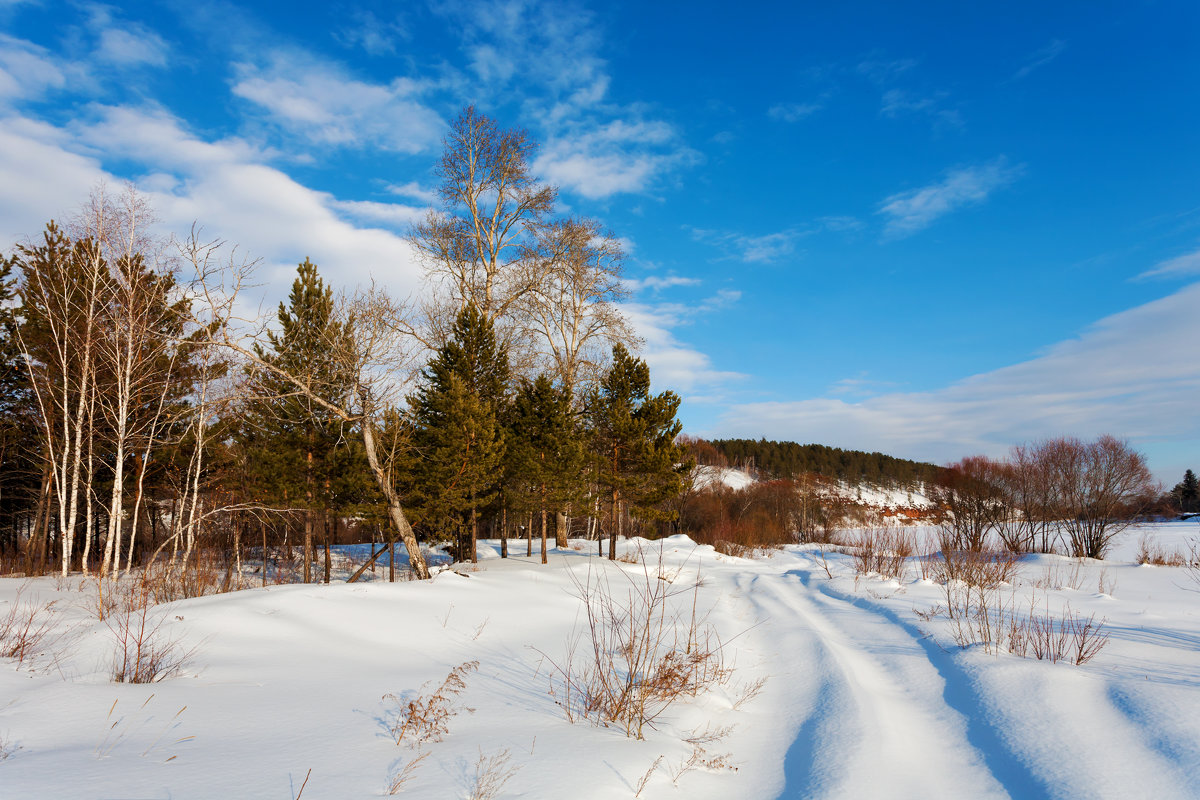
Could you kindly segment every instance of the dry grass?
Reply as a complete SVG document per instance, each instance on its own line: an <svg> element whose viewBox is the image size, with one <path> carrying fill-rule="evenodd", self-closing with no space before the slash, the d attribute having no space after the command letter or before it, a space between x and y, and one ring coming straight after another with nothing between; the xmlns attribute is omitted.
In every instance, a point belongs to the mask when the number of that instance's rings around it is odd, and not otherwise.
<svg viewBox="0 0 1200 800"><path fill-rule="evenodd" d="M644 564L639 572L630 574L622 570L614 580L612 570L597 574L590 569L584 578L575 577L577 593L585 609L586 630L569 638L565 657L560 662L547 658L551 666L551 694L570 722L583 717L605 726L616 725L630 738L643 738L644 732L673 703L728 681L732 670L724 665L723 644L714 630L697 611L699 580L681 589L666 574L660 553L656 570ZM679 609L674 598L691 593L690 610ZM585 653L578 653L583 642Z"/></svg>
<svg viewBox="0 0 1200 800"><path fill-rule="evenodd" d="M385 695L383 699L392 701L397 705L387 729L398 744L408 741L410 746L418 747L425 742L438 742L447 734L450 720L462 710L472 713L473 709L458 705L459 696L466 688L466 677L480 666L478 661L467 661L453 668L439 686L430 693L426 692L427 683L413 698L407 700L393 694Z"/></svg>
<svg viewBox="0 0 1200 800"><path fill-rule="evenodd" d="M904 580L906 563L915 551L915 542L911 533L899 529L877 528L860 531L852 536L849 543L856 575L875 574L900 581Z"/></svg>
<svg viewBox="0 0 1200 800"><path fill-rule="evenodd" d="M8 735L0 735L0 762L5 761L13 756L21 748L16 742L10 739Z"/></svg>
<svg viewBox="0 0 1200 800"><path fill-rule="evenodd" d="M177 675L189 664L195 654L195 650L186 648L179 642L166 635L162 628L166 620L164 615L151 613L152 602L151 589L145 584L123 586L125 595L105 621L116 642L111 674L114 682L143 684L158 682Z"/></svg>
<svg viewBox="0 0 1200 800"><path fill-rule="evenodd" d="M406 785L414 776L416 771L425 759L430 755L430 751L425 751L403 764L403 766L397 765L392 772L385 788L386 795L393 796L402 793Z"/></svg>
<svg viewBox="0 0 1200 800"><path fill-rule="evenodd" d="M22 596L27 589L27 583L19 587L8 611L0 620L0 657L15 659L18 666L39 653L52 628L51 620L49 615L54 603L39 604L31 600L23 600Z"/></svg>
<svg viewBox="0 0 1200 800"><path fill-rule="evenodd" d="M469 788L468 800L493 800L521 767L511 763L510 751L506 749L488 756L480 749L478 758L475 764L474 780Z"/></svg>
<svg viewBox="0 0 1200 800"><path fill-rule="evenodd" d="M1140 538L1136 558L1136 562L1143 565L1148 564L1158 566L1183 567L1188 565L1190 558L1180 550L1169 550L1159 543L1151 540L1151 538L1147 533L1143 533Z"/></svg>

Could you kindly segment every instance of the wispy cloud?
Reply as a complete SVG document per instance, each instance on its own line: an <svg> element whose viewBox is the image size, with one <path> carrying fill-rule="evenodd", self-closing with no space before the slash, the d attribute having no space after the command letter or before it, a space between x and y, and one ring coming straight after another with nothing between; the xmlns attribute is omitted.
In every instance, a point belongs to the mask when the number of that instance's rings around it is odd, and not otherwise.
<svg viewBox="0 0 1200 800"><path fill-rule="evenodd" d="M1089 436L1110 433L1150 444L1156 441L1200 441L1200 415L1195 414L1195 398L1200 396L1200 360L1179 357L1178 342L1200 340L1200 284L1193 284L1169 296L1097 321L1077 337L1054 345L1043 354L1022 363L978 375L930 392L885 392L857 402L835 397L734 405L726 413L717 433L723 435L817 440L830 444L944 462L977 452L1001 455L1013 444L1037 438L1067 434Z"/></svg>
<svg viewBox="0 0 1200 800"><path fill-rule="evenodd" d="M411 36L400 14L392 12L385 18L381 18L371 11L359 9L351 12L345 25L334 33L335 39L345 47L360 47L368 54L374 56L388 55L395 53L400 42L411 40Z"/></svg>
<svg viewBox="0 0 1200 800"><path fill-rule="evenodd" d="M1136 277L1140 279L1156 277L1176 277L1200 274L1200 249L1161 262Z"/></svg>
<svg viewBox="0 0 1200 800"><path fill-rule="evenodd" d="M849 232L863 227L863 223L853 216L825 216L803 225L795 225L780 231L762 234L749 234L741 232L708 229L686 226L693 240L718 248L721 257L738 260L748 263L774 263L794 253L798 242L805 238L825 231L834 232Z"/></svg>
<svg viewBox="0 0 1200 800"><path fill-rule="evenodd" d="M600 125L577 125L562 133L552 136L543 147L534 163L534 169L549 181L591 199L598 199L621 193L634 193L647 190L664 174L676 168L696 163L700 158L699 153L681 144L673 126L661 121L616 119Z"/></svg>
<svg viewBox="0 0 1200 800"><path fill-rule="evenodd" d="M949 170L942 180L927 186L891 195L884 200L878 213L886 216L885 235L895 238L910 235L929 226L936 220L961 208L982 203L995 191L1015 181L1023 172L1022 165L1010 165L1001 157L985 164Z"/></svg>
<svg viewBox="0 0 1200 800"><path fill-rule="evenodd" d="M295 50L275 50L263 64L245 62L238 65L239 78L232 87L232 92L262 110L266 119L282 130L323 144L353 147L371 146L408 153L417 153L435 146L442 129L442 119L420 98L427 86L411 79L398 78L384 85L352 78L340 66Z"/></svg>
<svg viewBox="0 0 1200 800"><path fill-rule="evenodd" d="M790 123L796 122L819 111L823 107L818 103L779 103L770 107L767 113L770 118Z"/></svg>
<svg viewBox="0 0 1200 800"><path fill-rule="evenodd" d="M919 114L929 116L938 125L959 129L963 128L965 124L958 110L944 107L945 102L949 95L942 91L922 95L899 89L889 89L882 94L880 113L888 118L896 118L904 114Z"/></svg>
<svg viewBox="0 0 1200 800"><path fill-rule="evenodd" d="M680 339L676 331L688 325L698 314L709 313L733 303L740 297L740 293L732 290L724 290L694 306L671 303L648 304L644 303L625 303L620 307L644 342L642 356L651 368L655 383L655 392L667 387L686 396L699 392L708 394L719 393L731 383L745 379L746 375L736 372L717 369L708 355Z"/></svg>
<svg viewBox="0 0 1200 800"><path fill-rule="evenodd" d="M28 41L0 34L0 100L30 99L39 97L49 90L63 88L66 83L65 73L45 49Z"/></svg>
<svg viewBox="0 0 1200 800"><path fill-rule="evenodd" d="M388 192L395 195L415 200L426 205L433 205L438 202L438 196L435 191L421 187L416 181L411 181L403 184L390 184L386 187Z"/></svg>
<svg viewBox="0 0 1200 800"><path fill-rule="evenodd" d="M1064 40L1055 39L1047 45L1030 55L1024 64L1014 74L1010 80L1015 81L1025 78L1032 72L1056 59L1066 48L1067 44Z"/></svg>
<svg viewBox="0 0 1200 800"><path fill-rule="evenodd" d="M681 286L691 286L701 284L701 279L676 275L664 276L651 275L641 279L627 278L623 279L622 283L629 291L634 292L649 290L656 294L665 289Z"/></svg>

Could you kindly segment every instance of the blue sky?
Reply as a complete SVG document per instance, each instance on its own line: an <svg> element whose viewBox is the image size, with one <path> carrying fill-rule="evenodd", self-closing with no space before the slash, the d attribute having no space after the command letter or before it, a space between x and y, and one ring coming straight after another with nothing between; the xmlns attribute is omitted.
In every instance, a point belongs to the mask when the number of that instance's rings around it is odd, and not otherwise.
<svg viewBox="0 0 1200 800"><path fill-rule="evenodd" d="M1115 434L1133 439L1165 482L1200 464L1200 103L1200 7L1188 2L1015 4L917 3L660 4L656 3L300 3L281 14L275 4L182 2L101 4L0 0L0 247L5 249L80 205L95 182L132 180L152 198L166 230L184 232L194 221L258 259L267 303L284 296L296 262L310 255L332 284L349 287L374 277L401 293L419 291L419 272L402 235L432 200L433 169L446 123L467 102L540 140L537 172L561 187L564 208L602 219L627 244L628 311L644 338L656 385L684 395L682 417L690 433L814 441L942 462L1044 436Z"/></svg>

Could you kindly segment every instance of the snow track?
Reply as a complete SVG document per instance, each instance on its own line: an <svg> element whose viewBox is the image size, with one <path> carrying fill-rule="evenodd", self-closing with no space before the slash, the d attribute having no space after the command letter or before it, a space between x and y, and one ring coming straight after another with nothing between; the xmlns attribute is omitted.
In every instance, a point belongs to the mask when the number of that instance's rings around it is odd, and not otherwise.
<svg viewBox="0 0 1200 800"><path fill-rule="evenodd" d="M781 651L781 662L795 664L795 672L784 679L795 682L803 695L797 706L810 709L786 755L785 766L786 785L782 797L951 797L968 787L973 798L1004 797L1009 795L980 752L967 742L967 720L944 701L944 682L918 639L880 614L865 615L849 603L811 590L804 572L794 571L777 576L758 576L746 593L772 623L772 629Z"/></svg>
<svg viewBox="0 0 1200 800"><path fill-rule="evenodd" d="M942 649L892 597L899 585L870 581L852 590L846 580L829 580L813 561L776 574L741 577L739 587L767 623L765 633L777 653L770 660L790 667L778 678L788 686L788 705L800 713L792 721L796 733L784 757L782 798L886 796L892 798L1199 797L1200 790L1191 774L1198 764L1191 721L1165 708L1150 708L1151 697L1139 697L1139 684L1072 667ZM1172 730L1156 736L1151 720Z"/></svg>

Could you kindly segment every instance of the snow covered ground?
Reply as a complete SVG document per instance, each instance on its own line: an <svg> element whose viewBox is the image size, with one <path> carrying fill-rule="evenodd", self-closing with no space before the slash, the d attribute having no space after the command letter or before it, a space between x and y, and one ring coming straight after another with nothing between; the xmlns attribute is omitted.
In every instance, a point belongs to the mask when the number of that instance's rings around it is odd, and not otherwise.
<svg viewBox="0 0 1200 800"><path fill-rule="evenodd" d="M627 554L643 548L646 564L597 560L591 542L553 553L548 567L522 555L502 562L489 542L478 566L447 570L427 582L271 586L156 606L161 635L195 651L180 675L149 685L114 684L110 677L115 635L94 617L95 583L81 579L0 579L0 620L14 604L55 602L48 614L55 632L43 655L18 667L12 658L0 662L0 759L0 798L272 798L364 798L384 796L390 776L426 752L398 797L470 798L479 759L506 753L511 776L496 798L632 798L646 775L642 798L957 797L1200 798L1200 587L1183 568L1134 565L1138 531L1127 533L1111 561L1082 563L1056 556L1028 556L1004 593L1020 604L1031 596L1056 615L1065 607L1107 619L1108 646L1083 667L957 647L946 614L929 615L946 594L911 564L901 580L855 575L849 555L796 546L751 560L728 557L679 537L659 543L625 542ZM605 574L618 588L666 579L685 590L700 574L696 604L723 638L730 679L669 708L640 741L588 721L569 722L551 690L552 661L563 662L571 636L585 635L578 583ZM399 746L388 730L401 701L428 695L457 665L478 660L441 741ZM1145 532L1171 550L1200 535L1196 521L1145 526ZM685 591L672 600L687 617L694 597ZM700 740L703 763L685 768Z"/></svg>

